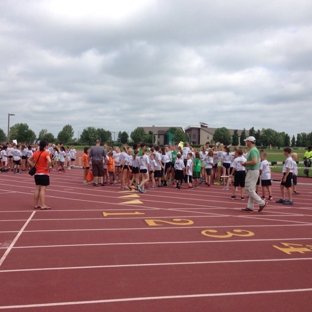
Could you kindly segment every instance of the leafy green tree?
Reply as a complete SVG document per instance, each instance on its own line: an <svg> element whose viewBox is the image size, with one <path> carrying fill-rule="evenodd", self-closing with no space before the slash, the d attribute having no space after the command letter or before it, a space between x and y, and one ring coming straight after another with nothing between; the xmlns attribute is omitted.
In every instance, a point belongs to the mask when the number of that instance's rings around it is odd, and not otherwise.
<svg viewBox="0 0 312 312"><path fill-rule="evenodd" d="M291 140L289 135L287 134L285 134L284 139L284 145L286 146L290 146L291 144L290 140L291 142Z"/></svg>
<svg viewBox="0 0 312 312"><path fill-rule="evenodd" d="M171 132L173 135L177 129L178 128L172 127L170 127L167 132Z"/></svg>
<svg viewBox="0 0 312 312"><path fill-rule="evenodd" d="M241 133L240 140L240 146L245 146L245 141L244 141L246 138L246 132L245 127Z"/></svg>
<svg viewBox="0 0 312 312"><path fill-rule="evenodd" d="M94 145L96 140L99 139L97 130L93 127L86 127L82 132L80 138L80 143L83 144L90 145L88 146Z"/></svg>
<svg viewBox="0 0 312 312"><path fill-rule="evenodd" d="M63 143L64 144L65 144L70 141L70 134L66 131L63 130L59 132L57 136L57 139L58 141Z"/></svg>
<svg viewBox="0 0 312 312"><path fill-rule="evenodd" d="M72 126L68 124L69 125L66 125L63 127L61 132L63 131L67 133L68 133L68 138L66 142L67 142L72 140L74 135L74 131Z"/></svg>
<svg viewBox="0 0 312 312"><path fill-rule="evenodd" d="M133 143L137 144L141 142L145 142L144 141L146 134L143 128L141 127L137 127L136 129L131 132L130 136L133 142Z"/></svg>
<svg viewBox="0 0 312 312"><path fill-rule="evenodd" d="M262 144L261 137L261 133L259 129L258 129L254 136L256 139L256 144L257 146L261 146Z"/></svg>
<svg viewBox="0 0 312 312"><path fill-rule="evenodd" d="M282 133L278 133L278 132L272 129L265 129L263 132L261 137L262 143L265 146L270 146L270 145L279 147L282 146L283 146L284 142Z"/></svg>
<svg viewBox="0 0 312 312"><path fill-rule="evenodd" d="M172 141L175 142L189 142L189 137L185 132L180 129L176 129L172 138Z"/></svg>
<svg viewBox="0 0 312 312"><path fill-rule="evenodd" d="M12 140L17 138L18 134L18 129L20 124L18 123L10 127L10 141L12 141Z"/></svg>
<svg viewBox="0 0 312 312"><path fill-rule="evenodd" d="M312 146L312 132L310 132L307 136L307 146Z"/></svg>
<svg viewBox="0 0 312 312"><path fill-rule="evenodd" d="M253 126L249 131L249 136L254 136L255 137L256 132Z"/></svg>
<svg viewBox="0 0 312 312"><path fill-rule="evenodd" d="M291 146L294 147L296 146L296 142L294 134L291 141Z"/></svg>
<svg viewBox="0 0 312 312"><path fill-rule="evenodd" d="M129 135L128 134L126 131L122 131L124 132L120 132L120 143L125 144L128 142Z"/></svg>
<svg viewBox="0 0 312 312"><path fill-rule="evenodd" d="M54 143L55 142L55 138L53 134L48 132L47 129L42 129L39 133L38 139L40 140L44 139L48 142L50 143Z"/></svg>
<svg viewBox="0 0 312 312"><path fill-rule="evenodd" d="M234 132L232 138L232 145L235 146L239 145L239 143L238 130L234 130Z"/></svg>
<svg viewBox="0 0 312 312"><path fill-rule="evenodd" d="M149 131L149 133L145 135L145 137L144 142L149 144L153 143L154 139L154 135L152 131Z"/></svg>
<svg viewBox="0 0 312 312"><path fill-rule="evenodd" d="M301 134L297 134L296 145L296 147L302 147L303 146L302 143L302 138Z"/></svg>
<svg viewBox="0 0 312 312"><path fill-rule="evenodd" d="M224 144L227 145L231 144L231 136L229 130L225 127L220 127L222 128L217 128L213 136L213 141L215 142L219 142Z"/></svg>
<svg viewBox="0 0 312 312"><path fill-rule="evenodd" d="M308 145L307 134L305 133L301 133L302 139L302 146L305 147Z"/></svg>
<svg viewBox="0 0 312 312"><path fill-rule="evenodd" d="M40 139L40 140L45 138L45 136L48 132L47 129L43 129L39 132L38 139Z"/></svg>
<svg viewBox="0 0 312 312"><path fill-rule="evenodd" d="M110 131L106 130L102 129L104 128L99 128L95 131L97 131L98 137L98 138L101 142L103 145L106 141L107 144L107 142L112 140L112 133Z"/></svg>
<svg viewBox="0 0 312 312"><path fill-rule="evenodd" d="M5 142L7 138L6 134L5 133L1 128L0 131L0 142Z"/></svg>
<svg viewBox="0 0 312 312"><path fill-rule="evenodd" d="M26 123L19 123L17 124L16 124L10 128L10 140L11 142L14 138L15 139L20 143L31 143L36 139L36 135L29 127Z"/></svg>

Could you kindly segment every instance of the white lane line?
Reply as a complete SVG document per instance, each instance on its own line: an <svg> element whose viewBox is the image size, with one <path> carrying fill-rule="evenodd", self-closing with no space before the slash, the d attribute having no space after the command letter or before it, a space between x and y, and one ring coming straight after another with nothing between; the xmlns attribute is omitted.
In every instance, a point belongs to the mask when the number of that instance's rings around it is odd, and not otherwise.
<svg viewBox="0 0 312 312"><path fill-rule="evenodd" d="M21 235L26 227L33 217L35 213L35 211L34 211L23 226L14 239L4 254L0 260L0 268L1 266L10 252L14 246L18 239Z"/></svg>
<svg viewBox="0 0 312 312"><path fill-rule="evenodd" d="M84 247L107 246L116 246L149 245L168 245L173 244L171 245L178 244L199 244L216 243L214 244L223 243L230 243L263 242L271 242L280 241L284 242L291 241L297 241L308 240L312 241L312 237L305 238L299 237L301 238L284 238L262 239L252 239L230 240L221 240L223 241L218 240L196 241L159 241L153 242L154 241L145 242L134 242L126 243L128 242L118 243L116 242L112 243L108 243L74 244L52 245L43 245L23 246L19 246L13 248L15 249L27 249L50 248L57 248L80 247Z"/></svg>
<svg viewBox="0 0 312 312"><path fill-rule="evenodd" d="M312 288L302 288L300 289L285 289L269 290L265 290L242 292L235 292L213 293L192 294L182 295L159 296L147 297L136 297L122 298L110 299L96 300L82 301L60 302L50 303L32 304L18 305L4 306L0 306L0 309L12 309L33 308L44 307L67 306L76 305L99 304L106 303L129 302L139 301L162 300L182 299L191 298L197 298L218 297L235 296L258 295L272 294L289 293L312 292Z"/></svg>
<svg viewBox="0 0 312 312"><path fill-rule="evenodd" d="M182 230L188 229L193 230L191 229L221 228L259 228L266 227L264 228L275 227L299 227L312 226L312 223L307 224L289 224L257 225L211 225L195 226L187 227L183 226L179 227L157 227L135 228L85 228L73 229L41 230L27 230L23 233L39 233L52 232L50 233L57 232L71 232L88 231L92 232L97 231L138 231L143 230L143 231L147 230L151 231L152 230L177 230L184 229ZM18 231L0 231L0 233L15 233Z"/></svg>
<svg viewBox="0 0 312 312"><path fill-rule="evenodd" d="M52 267L40 268L20 269L16 269L0 270L0 274L3 273L28 272L47 271L70 270L98 269L117 268L145 267L166 266L189 265L196 265L219 264L232 264L232 263L236 264L266 262L277 262L300 261L311 261L312 258L287 258L283 259L261 259L239 260L223 260L207 261L185 262L180 262L158 263L143 263L131 264L109 265L82 266L70 267Z"/></svg>

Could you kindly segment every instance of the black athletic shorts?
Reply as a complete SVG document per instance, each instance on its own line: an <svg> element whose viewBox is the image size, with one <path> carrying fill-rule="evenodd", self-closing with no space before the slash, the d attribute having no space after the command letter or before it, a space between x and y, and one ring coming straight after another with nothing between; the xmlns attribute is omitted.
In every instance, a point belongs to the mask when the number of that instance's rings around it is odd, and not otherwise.
<svg viewBox="0 0 312 312"><path fill-rule="evenodd" d="M36 175L34 176L35 182L36 185L45 186L46 186L50 185L49 176L50 175Z"/></svg>

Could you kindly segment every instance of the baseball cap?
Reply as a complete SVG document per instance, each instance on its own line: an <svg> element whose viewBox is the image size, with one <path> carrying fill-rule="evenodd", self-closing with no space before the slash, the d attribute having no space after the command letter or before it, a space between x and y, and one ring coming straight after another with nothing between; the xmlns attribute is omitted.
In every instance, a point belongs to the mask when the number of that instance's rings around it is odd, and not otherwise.
<svg viewBox="0 0 312 312"><path fill-rule="evenodd" d="M256 141L255 137L251 136L248 137L243 141L247 142L245 141L255 142Z"/></svg>

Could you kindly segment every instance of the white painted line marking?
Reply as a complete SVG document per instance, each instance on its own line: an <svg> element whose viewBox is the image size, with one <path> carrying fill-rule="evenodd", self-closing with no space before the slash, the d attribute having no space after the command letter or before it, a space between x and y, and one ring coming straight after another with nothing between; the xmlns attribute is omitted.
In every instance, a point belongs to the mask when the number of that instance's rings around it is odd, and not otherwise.
<svg viewBox="0 0 312 312"><path fill-rule="evenodd" d="M258 242L267 242L284 241L282 242L290 241L311 240L312 242L312 237L305 238L299 237L301 238L284 238L262 239L251 239L229 240L218 240L196 241L166 241L146 242L116 243L107 243L79 244L75 244L53 245L44 245L22 246L14 247L14 249L24 249L47 248L54 248L83 247L106 246L118 246L141 245L158 245L181 244L203 244L212 243L216 244L221 243L235 243Z"/></svg>
<svg viewBox="0 0 312 312"><path fill-rule="evenodd" d="M42 268L20 269L16 269L0 270L0 274L2 273L25 272L46 271L69 270L97 269L116 268L144 267L164 266L187 265L195 265L218 264L244 263L273 262L277 262L300 261L311 261L312 258L288 258L282 259L261 259L239 260L222 260L208 261L186 262L180 262L158 263L143 263L131 264L109 265L83 266L71 267L56 267Z"/></svg>
<svg viewBox="0 0 312 312"><path fill-rule="evenodd" d="M35 213L35 211L34 211L23 226L14 239L4 254L0 260L0 268L1 266L8 255L14 246L18 239L21 235L28 224L31 220Z"/></svg>
<svg viewBox="0 0 312 312"><path fill-rule="evenodd" d="M94 304L108 303L127 302L139 301L158 300L182 299L191 298L199 298L216 297L235 296L258 295L269 294L290 293L307 292L311 292L312 288L304 288L300 289L294 289L272 290L266 290L243 292L214 293L195 294L183 295L160 296L148 297L135 297L123 298L109 299L97 300L83 301L61 302L50 303L34 304L18 305L4 306L0 306L0 309L11 309L32 308L45 307L62 306Z"/></svg>

